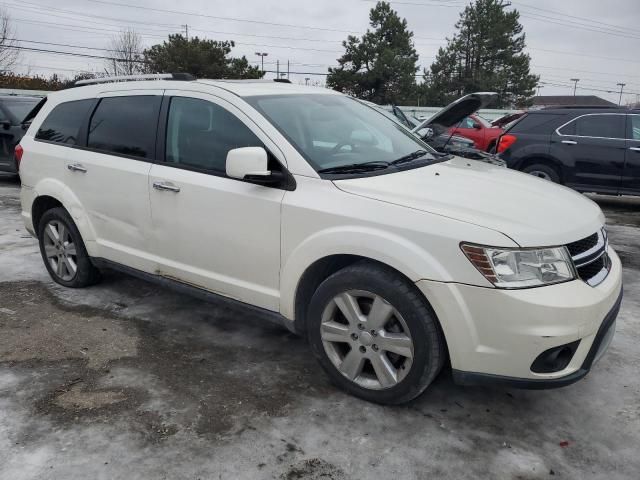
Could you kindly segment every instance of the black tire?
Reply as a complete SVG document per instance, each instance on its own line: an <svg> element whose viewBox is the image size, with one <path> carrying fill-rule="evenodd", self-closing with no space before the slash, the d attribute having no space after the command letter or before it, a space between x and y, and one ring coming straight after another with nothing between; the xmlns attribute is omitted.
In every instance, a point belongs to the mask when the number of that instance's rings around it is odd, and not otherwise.
<svg viewBox="0 0 640 480"><path fill-rule="evenodd" d="M446 347L444 338L434 312L419 290L412 283L390 268L373 262L362 261L338 271L325 280L318 288L312 298L309 309L307 331L310 344L314 354L325 371L336 385L353 395L365 400L381 404L400 404L410 401L422 393L435 378L444 365L446 357ZM413 346L413 357L408 373L403 372L404 377L393 386L380 389L366 388L343 375L329 357L325 349L321 335L322 315L338 294L355 290L363 290L381 296L400 314L409 331ZM349 347L348 354L354 348Z"/></svg>
<svg viewBox="0 0 640 480"><path fill-rule="evenodd" d="M54 281L64 286L74 288L81 288L89 286L99 282L101 278L100 271L93 265L87 252L81 236L76 226L68 212L63 207L58 207L49 210L44 213L39 221L38 230L38 238L42 257L48 272ZM45 229L51 221L60 223L67 229L75 247L76 254L74 255L75 259L76 271L72 278L68 279L61 278L53 268L45 252Z"/></svg>
<svg viewBox="0 0 640 480"><path fill-rule="evenodd" d="M526 167L522 170L525 173L531 174L537 176L537 177L546 179L555 183L560 183L560 176L558 171L554 167L544 164L533 164Z"/></svg>

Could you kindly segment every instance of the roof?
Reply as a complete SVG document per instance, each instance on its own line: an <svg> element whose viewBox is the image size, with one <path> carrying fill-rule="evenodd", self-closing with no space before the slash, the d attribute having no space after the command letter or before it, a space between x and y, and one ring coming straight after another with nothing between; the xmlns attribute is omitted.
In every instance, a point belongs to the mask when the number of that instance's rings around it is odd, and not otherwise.
<svg viewBox="0 0 640 480"><path fill-rule="evenodd" d="M164 79L144 80L113 82L108 82L75 87L49 93L48 97L55 102L60 102L88 98L93 98L107 92L156 90L173 90L196 91L204 93L215 93L215 89L219 88L239 97L268 95L315 93L320 94L340 94L330 89L270 81L271 80L212 80L204 79L191 81Z"/></svg>
<svg viewBox="0 0 640 480"><path fill-rule="evenodd" d="M555 96L537 96L533 97L533 107L552 106L570 106L574 105L585 106L598 106L617 107L616 104L594 95L559 95Z"/></svg>

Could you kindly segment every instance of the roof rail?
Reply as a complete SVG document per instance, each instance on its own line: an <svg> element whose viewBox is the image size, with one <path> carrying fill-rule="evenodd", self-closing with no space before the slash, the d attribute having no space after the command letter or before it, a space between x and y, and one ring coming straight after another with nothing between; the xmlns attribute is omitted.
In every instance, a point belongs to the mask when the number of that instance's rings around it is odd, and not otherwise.
<svg viewBox="0 0 640 480"><path fill-rule="evenodd" d="M544 106L541 110L567 109L618 109L622 110L627 108L626 107L614 105L610 106L602 105L557 105L555 106L551 105L549 106Z"/></svg>
<svg viewBox="0 0 640 480"><path fill-rule="evenodd" d="M131 81L156 80L170 80L191 81L196 79L193 75L186 73L166 73L164 74L149 74L102 77L90 79L78 80L73 85L77 86L114 82Z"/></svg>

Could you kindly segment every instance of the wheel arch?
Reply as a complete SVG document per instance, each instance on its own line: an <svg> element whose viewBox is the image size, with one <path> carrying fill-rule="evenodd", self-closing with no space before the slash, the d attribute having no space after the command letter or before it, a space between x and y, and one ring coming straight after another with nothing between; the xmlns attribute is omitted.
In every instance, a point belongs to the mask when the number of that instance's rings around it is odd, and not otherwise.
<svg viewBox="0 0 640 480"><path fill-rule="evenodd" d="M562 163L556 159L550 156L541 154L537 154L526 157L520 161L518 169L521 171L528 167L536 164L540 164L545 165L554 169L558 174L560 179L560 183L564 184L565 178L565 174Z"/></svg>
<svg viewBox="0 0 640 480"><path fill-rule="evenodd" d="M92 247L95 242L95 232L89 220L88 214L77 197L68 187L58 180L48 178L41 181L34 188L35 193L31 208L31 212L32 222L34 230L37 235L38 224L41 217L49 208L62 207L67 211L73 220L81 235L87 249L90 255L92 254Z"/></svg>
<svg viewBox="0 0 640 480"><path fill-rule="evenodd" d="M437 280L448 280L450 275L446 268L430 253L409 240L387 232L366 228L339 228L320 232L305 240L292 252L286 257L286 261L282 267L280 280L281 296L280 310L283 316L294 321L297 330L304 330L305 316L305 307L319 284L333 273L356 262L366 260L391 269L413 284L417 281L426 278Z"/></svg>

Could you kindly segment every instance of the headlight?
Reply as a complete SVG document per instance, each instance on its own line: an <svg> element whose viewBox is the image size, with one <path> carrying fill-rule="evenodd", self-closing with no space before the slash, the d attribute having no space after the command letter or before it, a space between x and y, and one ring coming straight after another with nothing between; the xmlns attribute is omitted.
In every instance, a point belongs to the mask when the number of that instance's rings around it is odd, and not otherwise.
<svg viewBox="0 0 640 480"><path fill-rule="evenodd" d="M498 288L527 288L564 282L572 280L577 277L569 254L565 247L557 247L534 249L516 249L488 247L462 243L461 248L467 257L486 279Z"/></svg>

